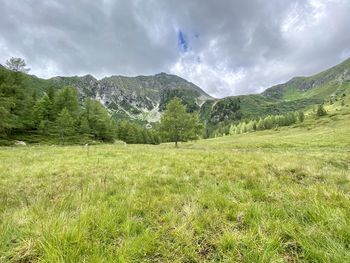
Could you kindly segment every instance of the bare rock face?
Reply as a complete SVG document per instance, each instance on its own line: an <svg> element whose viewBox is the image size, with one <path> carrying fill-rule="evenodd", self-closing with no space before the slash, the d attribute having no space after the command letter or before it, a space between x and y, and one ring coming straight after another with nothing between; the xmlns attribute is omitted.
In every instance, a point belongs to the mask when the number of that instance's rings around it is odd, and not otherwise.
<svg viewBox="0 0 350 263"><path fill-rule="evenodd" d="M115 76L107 77L97 81L93 76L89 75L81 77L56 77L51 79L56 85L61 86L63 85L77 87L81 98L90 97L98 100L109 109L112 114L118 117L123 117L143 120L149 122L154 122L159 121L161 113L165 108L165 106L170 99L176 96L181 98L191 111L197 109L206 101L214 99L197 86L177 76L163 73L152 76L139 76L135 77Z"/></svg>
<svg viewBox="0 0 350 263"><path fill-rule="evenodd" d="M249 119L274 114L281 114L291 111L303 110L310 105L314 105L346 93L350 83L350 58L329 69L309 77L296 77L285 83L274 86L259 94L235 96L217 99L211 97L196 85L177 76L164 73L148 76L129 77L116 75L98 80L90 75L70 77L56 77L46 81L44 86L48 84L59 88L66 86L76 87L82 100L87 97L98 100L108 109L110 114L117 119L125 119L142 121L150 123L159 121L162 113L170 99L178 96L191 112L198 111L202 120L209 125L215 125L245 118Z"/></svg>
<svg viewBox="0 0 350 263"><path fill-rule="evenodd" d="M15 144L15 146L26 146L26 143L23 141L16 141Z"/></svg>

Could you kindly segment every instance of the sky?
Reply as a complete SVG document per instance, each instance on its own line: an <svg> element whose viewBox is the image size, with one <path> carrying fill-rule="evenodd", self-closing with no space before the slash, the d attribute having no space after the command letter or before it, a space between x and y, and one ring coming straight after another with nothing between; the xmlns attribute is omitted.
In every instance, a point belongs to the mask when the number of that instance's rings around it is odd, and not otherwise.
<svg viewBox="0 0 350 263"><path fill-rule="evenodd" d="M31 69L30 73L45 78L61 75L67 76L91 74L97 78L113 75L151 75L163 72L177 75L194 83L211 95L218 98L235 95L258 93L273 85L287 81L295 76L310 75L337 64L350 57L350 0L175 0L35 0L0 0L0 63L4 64L9 57L23 57Z"/></svg>

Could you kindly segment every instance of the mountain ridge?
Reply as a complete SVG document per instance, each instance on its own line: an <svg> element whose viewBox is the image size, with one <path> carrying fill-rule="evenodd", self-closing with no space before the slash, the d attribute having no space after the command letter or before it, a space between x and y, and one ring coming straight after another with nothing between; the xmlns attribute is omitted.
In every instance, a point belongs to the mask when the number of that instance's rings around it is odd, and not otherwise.
<svg viewBox="0 0 350 263"><path fill-rule="evenodd" d="M161 72L154 75L139 75L134 77L119 75L112 75L98 79L89 73L83 76L58 76L47 79L42 79L32 75L26 75L26 84L44 92L50 86L60 89L65 86L71 86L77 88L81 98L89 97L100 101L115 118L124 118L142 122L155 122L159 121L161 114L169 100L174 97L180 97L186 105L189 111L199 111L202 120L211 125L216 125L221 122L229 122L244 118L248 119L271 114L281 114L289 111L302 110L312 105L324 102L347 92L350 86L350 57L339 64L310 76L301 76L295 77L284 83L275 85L258 94L231 96L219 99L212 97L198 86L176 75ZM5 67L0 65L1 69Z"/></svg>
<svg viewBox="0 0 350 263"><path fill-rule="evenodd" d="M328 84L333 81L334 82L341 83L346 82L350 80L350 57L342 62L328 69L322 71L313 75L307 76L297 76L284 83L278 84L266 89L261 94L268 97L274 97L279 99L284 98L282 99L293 100L293 96L289 96L290 90L294 88L294 92L299 92L299 96L296 94L294 94L294 98L308 97L313 95L312 94L304 93L311 89Z"/></svg>
<svg viewBox="0 0 350 263"><path fill-rule="evenodd" d="M159 74L149 76L141 75L133 77L118 75L113 75L99 79L94 78L91 74L82 76L64 77L59 76L48 79L57 86L72 86L77 88L82 97L91 97L98 100L106 106L115 116L137 119L144 121L151 122L158 121L160 117L160 111L164 110L166 104L172 97L177 96L182 97L186 105L193 110L199 109L201 105L204 101L214 99L199 87L192 83L178 76L165 73L157 73Z"/></svg>

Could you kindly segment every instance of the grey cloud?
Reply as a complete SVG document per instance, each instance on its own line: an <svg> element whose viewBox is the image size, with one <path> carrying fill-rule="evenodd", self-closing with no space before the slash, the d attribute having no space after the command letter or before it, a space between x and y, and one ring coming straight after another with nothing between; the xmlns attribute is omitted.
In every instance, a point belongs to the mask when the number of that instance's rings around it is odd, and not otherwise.
<svg viewBox="0 0 350 263"><path fill-rule="evenodd" d="M90 73L98 77L114 74L136 75L141 74L153 74L163 71L177 74L197 84L209 93L217 97L258 92L267 87L289 79L296 75L311 74L338 63L350 54L350 37L348 33L350 2L345 0L296 0L292 1L276 0L271 1L253 0L232 1L228 0L206 1L199 0L185 1L155 0L143 1L139 0L125 1L100 0L90 1L34 1L0 0L0 63L5 61L9 56L21 56L25 58L35 74L46 77L57 75L70 75ZM179 29L186 34L188 42L188 52L179 49L177 36Z"/></svg>
<svg viewBox="0 0 350 263"><path fill-rule="evenodd" d="M3 6L1 20L2 41L16 53L22 54L32 65L32 69L43 67L42 63L50 61L57 66L58 73L65 74L78 74L84 72L90 72L97 75L108 73L128 74L151 73L162 68L176 58L176 43L173 44L173 50L168 42L161 46L153 42L147 30L140 21L136 19L135 9L132 3L115 2L107 5L102 2L94 1L89 2L85 1L53 1L38 3L39 1L23 5L15 1L4 1Z"/></svg>

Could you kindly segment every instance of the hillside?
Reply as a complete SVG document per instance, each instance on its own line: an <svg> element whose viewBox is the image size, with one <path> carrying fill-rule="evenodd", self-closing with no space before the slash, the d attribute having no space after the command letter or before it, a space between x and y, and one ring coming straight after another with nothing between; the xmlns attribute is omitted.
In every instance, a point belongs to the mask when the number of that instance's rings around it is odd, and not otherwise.
<svg viewBox="0 0 350 263"><path fill-rule="evenodd" d="M236 120L254 118L267 115L282 114L287 112L306 109L313 105L340 99L343 94L348 94L350 87L350 58L340 64L313 76L305 77L296 77L285 83L274 86L259 94L239 96L233 96L221 99L212 98L199 87L177 76L164 73L157 74L153 76L139 76L135 77L115 76L108 77L98 80L91 75L68 77L56 77L49 79L41 79L31 75L24 75L26 87L36 89L40 92L46 91L50 86L60 89L65 86L72 86L78 89L81 98L89 97L99 100L110 112L116 119L126 119L144 122L155 122L159 121L161 113L170 99L176 96L182 99L190 111L199 111L202 119L212 129L223 123L228 123ZM6 71L4 67L0 67L0 73Z"/></svg>
<svg viewBox="0 0 350 263"><path fill-rule="evenodd" d="M341 94L347 88L350 83L350 59L348 59L336 66L310 77L296 77L292 79L286 83L274 86L268 89L261 94L265 97L274 98L281 100L289 101L302 99L307 98L313 98L324 99L331 96L336 96Z"/></svg>
<svg viewBox="0 0 350 263"><path fill-rule="evenodd" d="M324 105L328 115L318 118L312 108L305 110L305 120L285 127L276 127L272 129L210 139L180 143L180 148L175 149L173 143L163 143L159 145L141 145L118 142L111 144L93 144L83 147L40 143L23 147L0 147L0 262L233 262L297 262L349 262L350 220L349 201L350 183L349 173L350 163L350 96L340 94L333 97L334 101ZM226 116L237 118L265 113L258 110L288 110L280 106L300 107L300 101L305 101L304 109L312 102L312 98L288 100L259 95L249 95L215 100L207 100L201 107L202 116L214 122L221 123L227 120ZM39 91L46 91L46 86L72 80L42 80L30 75L22 75L27 86L40 87ZM96 89L79 90L81 96L89 91L91 97L97 97L98 84ZM333 80L327 83L336 83L348 94L347 82L342 83ZM12 82L5 81L1 84L17 83L11 74L6 75ZM93 76L84 76L84 81L94 83ZM109 116L104 107L95 101L89 100L95 103ZM74 81L83 83L82 78L77 77ZM321 90L325 85L317 87L313 92ZM33 134L29 133L24 135L33 139ZM2 91L10 86L2 85ZM321 98L329 98L325 92ZM60 90L75 91L71 88ZM12 89L16 92L22 89Z"/></svg>
<svg viewBox="0 0 350 263"><path fill-rule="evenodd" d="M279 129L184 143L176 150L172 144L163 144L158 146L113 144L92 146L88 149L79 146L0 147L0 262L7 262L243 262L349 262L350 220L349 181L350 107L340 107L338 102L332 105L327 105L328 115L319 119L309 112L304 123ZM348 96L345 104L350 103Z"/></svg>
<svg viewBox="0 0 350 263"><path fill-rule="evenodd" d="M115 76L104 78L99 81L89 75L82 77L58 77L51 79L57 86L68 85L77 87L83 96L95 97L101 101L119 117L144 120L152 122L159 120L159 114L164 108L169 99L175 96L181 97L190 110L199 110L203 120L214 126L221 122L236 120L240 118L252 118L272 114L282 114L290 111L303 110L310 106L334 99L339 98L343 93L347 93L350 87L350 58L340 64L313 76L305 77L296 77L285 83L274 86L259 94L239 96L233 96L221 99L212 98L197 86L177 76L161 73L154 76L145 76L131 77Z"/></svg>
<svg viewBox="0 0 350 263"><path fill-rule="evenodd" d="M234 120L243 119L249 119L269 115L283 114L291 111L304 110L308 109L312 106L326 102L333 103L343 97L343 94L349 94L350 88L350 59L348 59L338 65L315 75L307 77L296 77L285 83L277 85L267 89L260 94L227 97L217 101L216 103L212 103L213 106L211 110L205 108L206 118L209 118L210 123L215 126L221 122L230 122ZM234 100L239 106L234 109L229 106ZM216 108L216 104L221 106ZM225 108L224 112L220 110Z"/></svg>
<svg viewBox="0 0 350 263"><path fill-rule="evenodd" d="M177 76L164 73L160 73L153 76L140 76L134 77L116 76L106 77L100 80L95 79L92 75L88 75L81 77L55 77L49 80L56 86L60 87L65 85L77 87L82 97L91 97L100 101L117 117L127 118L137 120L142 120L150 122L159 121L160 115L160 111L164 110L167 103L172 97L177 96L182 98L184 102L190 110L198 110L204 101L213 99L197 86Z"/></svg>

